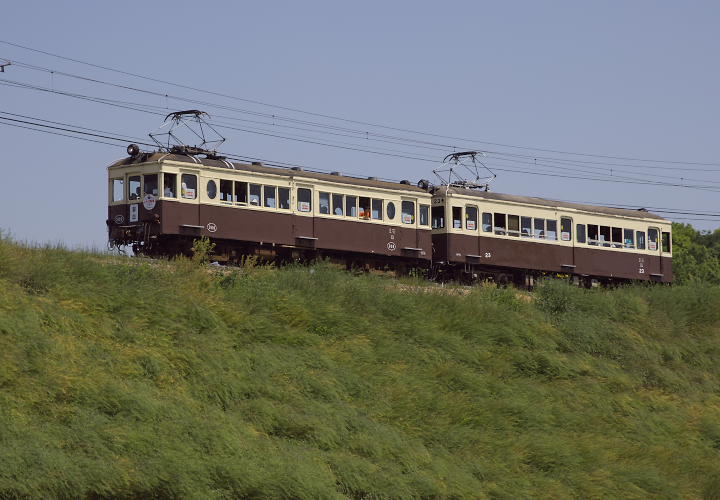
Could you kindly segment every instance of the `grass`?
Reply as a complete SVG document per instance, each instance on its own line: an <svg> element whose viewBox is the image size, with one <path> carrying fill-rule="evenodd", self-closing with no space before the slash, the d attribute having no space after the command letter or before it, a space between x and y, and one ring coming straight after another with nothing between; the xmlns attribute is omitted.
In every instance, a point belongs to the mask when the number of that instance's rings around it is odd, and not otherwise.
<svg viewBox="0 0 720 500"><path fill-rule="evenodd" d="M49 248L30 248L0 239L0 497L293 498L719 498L720 492L720 288L711 286L629 287L611 290L583 290L547 282L531 298L515 290L478 287L465 294L441 293L417 280L407 287L385 277L352 275L324 265L275 269L250 265L234 271L213 271L190 261L158 262Z"/></svg>

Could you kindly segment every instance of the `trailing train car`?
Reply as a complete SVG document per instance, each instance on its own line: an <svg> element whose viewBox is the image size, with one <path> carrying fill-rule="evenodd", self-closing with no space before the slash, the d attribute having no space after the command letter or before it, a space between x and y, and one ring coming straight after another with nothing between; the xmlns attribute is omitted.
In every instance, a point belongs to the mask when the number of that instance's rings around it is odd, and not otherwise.
<svg viewBox="0 0 720 500"><path fill-rule="evenodd" d="M132 246L135 252L150 255L188 254L195 239L203 236L212 238L217 256L231 261L252 254L283 260L324 257L343 260L350 265L403 268L413 266L428 267L432 254L430 215L431 194L407 181L398 183L381 181L374 178L359 178L267 166L257 163L233 163L221 158L199 158L194 155L162 153L141 153L135 149L132 155L108 166L108 211L109 243L114 246Z"/></svg>
<svg viewBox="0 0 720 500"><path fill-rule="evenodd" d="M451 273L455 279L491 276L500 282L509 281L531 286L536 278L545 274L568 275L588 286L594 281L606 283L634 280L672 282L671 221L643 210L632 210L594 206L501 194L452 186L442 186L435 189L432 201L432 230L434 267L441 273Z"/></svg>

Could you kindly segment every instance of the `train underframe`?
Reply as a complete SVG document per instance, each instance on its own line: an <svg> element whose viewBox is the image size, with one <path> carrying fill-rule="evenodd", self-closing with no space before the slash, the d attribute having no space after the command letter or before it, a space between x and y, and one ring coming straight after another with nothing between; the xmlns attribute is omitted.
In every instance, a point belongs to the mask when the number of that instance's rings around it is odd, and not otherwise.
<svg viewBox="0 0 720 500"><path fill-rule="evenodd" d="M566 280L575 285L588 288L599 286L613 286L632 282L632 280L602 276L581 275L539 270L447 262L431 262L425 259L379 255L295 246L232 240L212 239L213 244L212 259L222 264L239 265L248 257L252 257L263 263L274 263L280 265L292 263L307 263L324 259L350 270L390 273L397 275L409 275L424 276L433 281L442 282L453 282L470 285L490 280L500 286L513 285L531 290L540 280L550 278ZM144 236L145 230L135 230L110 240L114 247L130 246L135 254L158 258L168 258L179 255L193 257L193 245L198 236L170 235L163 234Z"/></svg>

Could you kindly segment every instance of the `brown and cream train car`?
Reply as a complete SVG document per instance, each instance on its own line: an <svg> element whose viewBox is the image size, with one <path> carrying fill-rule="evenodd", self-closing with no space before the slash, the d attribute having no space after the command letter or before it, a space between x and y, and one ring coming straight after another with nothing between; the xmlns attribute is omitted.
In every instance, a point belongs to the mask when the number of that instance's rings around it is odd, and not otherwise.
<svg viewBox="0 0 720 500"><path fill-rule="evenodd" d="M400 183L291 169L174 154L144 153L123 159L108 167L109 188L109 240L112 245L132 245L136 252L152 255L169 255L189 252L193 241L204 235L216 243L216 254L232 259L251 254L282 258L339 257L348 262L374 266L392 265L403 266L428 265L432 255L430 216L431 193L404 181Z"/></svg>
<svg viewBox="0 0 720 500"><path fill-rule="evenodd" d="M435 189L432 201L432 235L436 268L454 271L455 275L482 277L492 276L501 281L512 280L520 284L531 285L534 279L544 274L569 275L584 283L641 280L663 282L672 282L671 222L647 211L594 206L494 193L451 186L442 186Z"/></svg>

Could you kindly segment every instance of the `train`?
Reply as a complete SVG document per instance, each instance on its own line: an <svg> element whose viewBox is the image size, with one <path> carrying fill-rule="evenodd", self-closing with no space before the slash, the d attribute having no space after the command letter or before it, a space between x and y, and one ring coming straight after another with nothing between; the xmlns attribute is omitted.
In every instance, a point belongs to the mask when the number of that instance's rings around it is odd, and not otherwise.
<svg viewBox="0 0 720 500"><path fill-rule="evenodd" d="M207 236L215 245L213 258L232 263L252 255L278 262L304 261L323 258L343 263L349 268L384 269L402 273L418 270L436 279L469 282L485 279L531 287L542 276L564 277L581 286L639 281L667 283L673 282L671 221L648 211L597 206L498 193L457 183L434 185L425 180L392 182L371 177L348 176L338 172L322 173L297 167L286 168L254 162L234 162L220 156L173 151L141 152L131 145L127 156L108 166L108 243L115 248L131 247L135 253L151 256L190 255L194 241Z"/></svg>

